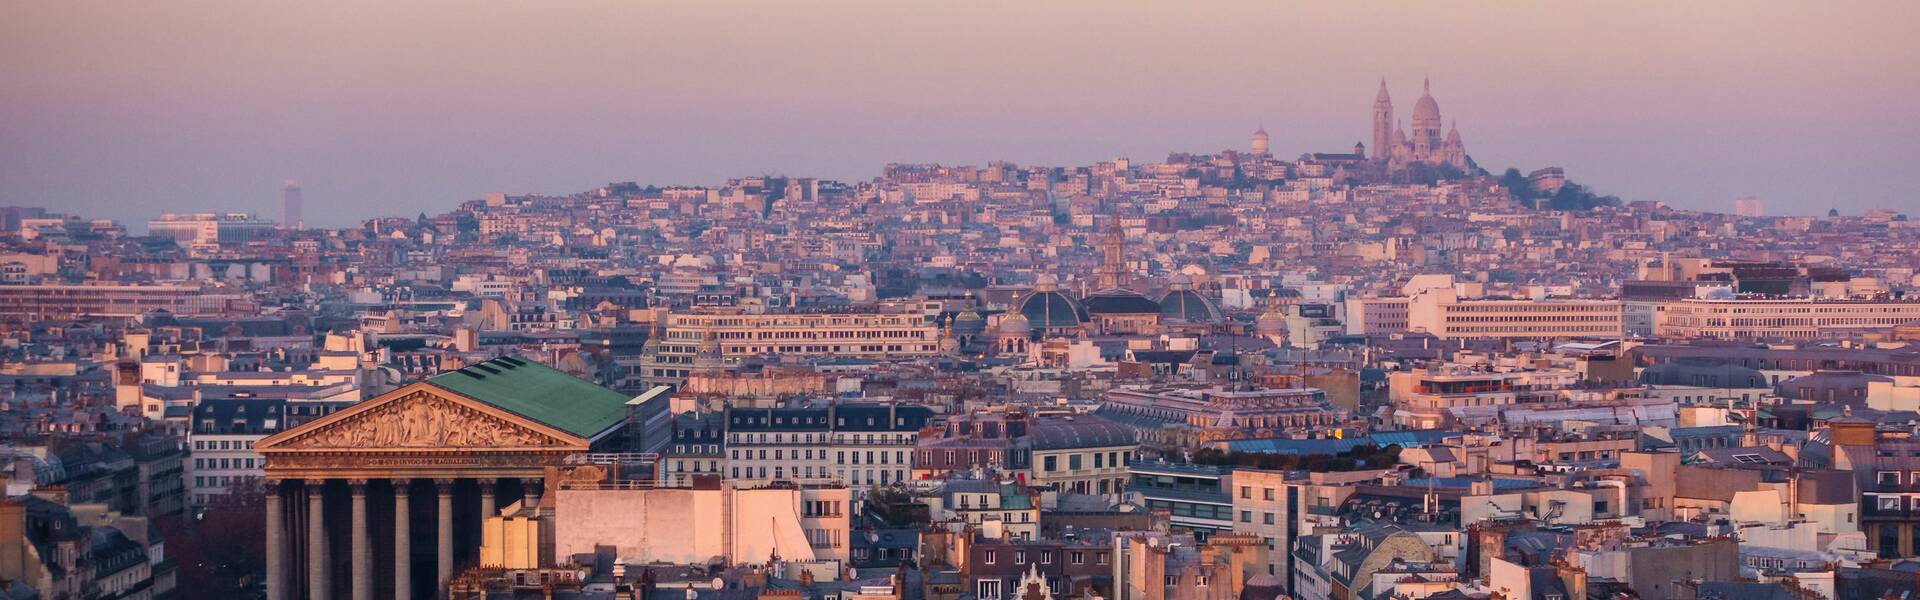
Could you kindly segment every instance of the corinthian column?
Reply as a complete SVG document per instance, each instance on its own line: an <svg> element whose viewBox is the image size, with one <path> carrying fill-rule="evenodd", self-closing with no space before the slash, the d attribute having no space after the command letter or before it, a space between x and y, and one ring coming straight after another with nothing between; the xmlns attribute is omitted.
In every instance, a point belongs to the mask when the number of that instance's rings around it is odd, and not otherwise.
<svg viewBox="0 0 1920 600"><path fill-rule="evenodd" d="M438 544L437 579L436 598L447 593L453 570L453 548L452 544L453 526L452 479L436 479L438 506L437 516L438 524L437 538Z"/></svg>
<svg viewBox="0 0 1920 600"><path fill-rule="evenodd" d="M394 511L394 545L395 551L394 578L394 600L410 600L411 586L411 564L409 487L411 482L405 479L397 479L392 481L395 496Z"/></svg>
<svg viewBox="0 0 1920 600"><path fill-rule="evenodd" d="M307 498L307 537L308 555L307 559L309 596L315 600L330 600L328 574L330 565L324 520L324 480L312 479L304 482Z"/></svg>
<svg viewBox="0 0 1920 600"><path fill-rule="evenodd" d="M495 515L497 511L495 496L495 488L496 480L491 478L478 479L481 497L480 512L480 526L484 527L487 518Z"/></svg>
<svg viewBox="0 0 1920 600"><path fill-rule="evenodd" d="M285 530L284 499L282 495L280 481L269 479L266 483L266 520L267 584L268 600L288 600L288 594L286 576L287 560L285 556Z"/></svg>
<svg viewBox="0 0 1920 600"><path fill-rule="evenodd" d="M373 600L372 550L370 546L367 515L366 492L367 479L356 479L350 481L351 499L351 553L352 560L351 580L352 600Z"/></svg>

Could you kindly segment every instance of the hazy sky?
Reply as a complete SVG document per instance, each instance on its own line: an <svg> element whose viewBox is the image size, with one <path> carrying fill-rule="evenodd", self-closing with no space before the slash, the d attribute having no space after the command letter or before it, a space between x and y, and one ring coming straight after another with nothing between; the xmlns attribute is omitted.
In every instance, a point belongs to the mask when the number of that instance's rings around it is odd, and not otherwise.
<svg viewBox="0 0 1920 600"><path fill-rule="evenodd" d="M32 205L143 224L161 211L246 210L276 217L280 181L302 181L309 224L346 225L368 216L439 212L490 191L567 193L614 181L699 185L762 172L864 180L888 162L1083 164L1120 156L1155 162L1170 152L1239 148L1262 122L1278 155L1343 150L1368 136L1370 105L1380 76L1388 78L1403 120L1429 75L1445 118L1456 120L1473 157L1489 170L1563 165L1571 177L1627 199L1661 199L1684 207L1729 210L1735 196L1759 195L1773 214L1889 207L1920 213L1920 37L1920 3L1562 2L1455 3L805 2L52 2L0 0L0 205Z"/></svg>

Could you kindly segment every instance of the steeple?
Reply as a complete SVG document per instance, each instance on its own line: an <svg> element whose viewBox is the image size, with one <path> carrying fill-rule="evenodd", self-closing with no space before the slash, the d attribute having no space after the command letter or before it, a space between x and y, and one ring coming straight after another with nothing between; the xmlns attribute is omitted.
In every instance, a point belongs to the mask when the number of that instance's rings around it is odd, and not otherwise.
<svg viewBox="0 0 1920 600"><path fill-rule="evenodd" d="M1372 141L1375 160L1386 160L1391 153L1393 131L1395 121L1391 99L1383 76L1373 107L1372 120Z"/></svg>

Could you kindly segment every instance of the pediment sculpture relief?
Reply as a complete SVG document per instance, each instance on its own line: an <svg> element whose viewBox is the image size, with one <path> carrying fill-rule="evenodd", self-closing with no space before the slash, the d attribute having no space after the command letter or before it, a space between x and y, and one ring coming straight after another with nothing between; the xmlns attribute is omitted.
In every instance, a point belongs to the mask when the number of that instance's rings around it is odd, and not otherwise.
<svg viewBox="0 0 1920 600"><path fill-rule="evenodd" d="M297 447L380 448L507 448L541 447L565 445L563 441L492 416L458 402L430 394L419 393L372 409L307 435L292 445Z"/></svg>

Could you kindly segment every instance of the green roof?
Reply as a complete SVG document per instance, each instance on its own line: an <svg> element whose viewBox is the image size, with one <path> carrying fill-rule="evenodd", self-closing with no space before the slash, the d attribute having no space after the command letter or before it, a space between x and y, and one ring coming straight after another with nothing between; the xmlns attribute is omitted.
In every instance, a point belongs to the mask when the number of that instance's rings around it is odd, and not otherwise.
<svg viewBox="0 0 1920 600"><path fill-rule="evenodd" d="M624 422L627 412L627 396L539 363L511 357L501 357L431 377L426 382L438 387L590 440Z"/></svg>

